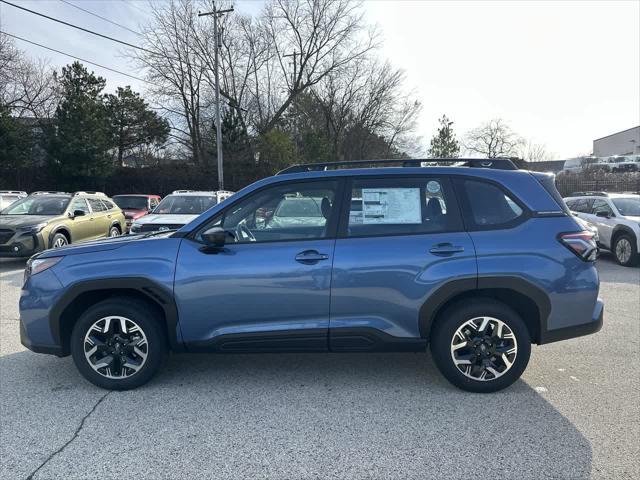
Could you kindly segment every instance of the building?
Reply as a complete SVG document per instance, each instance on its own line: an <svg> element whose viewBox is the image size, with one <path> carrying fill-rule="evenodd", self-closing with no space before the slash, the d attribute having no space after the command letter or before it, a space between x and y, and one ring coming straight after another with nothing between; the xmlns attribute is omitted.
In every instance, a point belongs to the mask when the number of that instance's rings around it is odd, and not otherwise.
<svg viewBox="0 0 640 480"><path fill-rule="evenodd" d="M593 141L593 156L600 157L605 157L617 155L633 155L640 154L640 126L638 126L600 138Z"/></svg>

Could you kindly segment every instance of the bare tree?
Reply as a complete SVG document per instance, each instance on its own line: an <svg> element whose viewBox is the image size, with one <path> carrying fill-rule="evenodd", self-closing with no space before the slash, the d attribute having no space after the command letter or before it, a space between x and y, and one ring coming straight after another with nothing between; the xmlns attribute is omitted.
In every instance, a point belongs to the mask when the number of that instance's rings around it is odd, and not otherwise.
<svg viewBox="0 0 640 480"><path fill-rule="evenodd" d="M494 119L472 130L467 134L464 146L468 152L488 158L507 157L517 156L524 144L524 140L518 135L501 119Z"/></svg>
<svg viewBox="0 0 640 480"><path fill-rule="evenodd" d="M544 144L536 143L531 140L527 140L522 146L518 155L519 157L528 162L536 162L552 160L554 155L549 152Z"/></svg>
<svg viewBox="0 0 640 480"><path fill-rule="evenodd" d="M172 137L190 150L194 163L202 163L206 161L205 131L210 124L206 115L207 106L200 103L206 98L204 81L205 69L198 51L196 39L203 34L197 20L197 10L195 2L191 0L172 0L164 4L150 3L152 21L142 29L144 51L137 50L128 52L145 71L147 79L152 85L148 92L170 123L172 130Z"/></svg>
<svg viewBox="0 0 640 480"><path fill-rule="evenodd" d="M54 71L46 60L33 60L16 48L11 38L0 33L0 103L9 109L13 115L20 117L26 116L38 119L48 119L54 114L58 99L57 88L57 83Z"/></svg>

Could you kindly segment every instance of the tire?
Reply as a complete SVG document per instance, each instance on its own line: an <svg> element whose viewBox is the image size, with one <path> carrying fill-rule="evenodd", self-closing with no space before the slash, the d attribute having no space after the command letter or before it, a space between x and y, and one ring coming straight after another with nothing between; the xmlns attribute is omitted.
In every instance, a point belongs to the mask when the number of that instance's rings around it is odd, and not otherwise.
<svg viewBox="0 0 640 480"><path fill-rule="evenodd" d="M432 330L430 345L434 362L444 377L457 387L463 390L479 393L489 393L501 390L511 385L522 375L529 361L531 348L531 341L528 329L524 322L514 310L502 303L491 299L473 298L452 305L439 315ZM486 318L487 322L481 334L480 330ZM454 355L460 363L460 367L455 364ZM468 356L473 362L463 358ZM467 340L463 341L462 334Z"/></svg>
<svg viewBox="0 0 640 480"><path fill-rule="evenodd" d="M51 241L51 248L60 248L64 246L69 245L70 243L68 239L64 234L60 233L56 233L53 237Z"/></svg>
<svg viewBox="0 0 640 480"><path fill-rule="evenodd" d="M156 312L143 301L125 297L115 297L97 303L82 314L74 326L70 341L70 348L75 365L83 376L96 386L110 390L127 390L139 387L148 382L158 371L168 356L168 346L164 328L158 320ZM122 322L124 317L127 333L123 333ZM89 353L95 346L98 350L93 354ZM100 331L108 327L107 333Z"/></svg>
<svg viewBox="0 0 640 480"><path fill-rule="evenodd" d="M637 243L631 235L624 233L616 237L615 241L612 247L612 252L618 263L623 266L628 267L635 266L638 262L639 257L637 249Z"/></svg>
<svg viewBox="0 0 640 480"><path fill-rule="evenodd" d="M120 230L116 225L110 227L108 235L110 238L119 236L121 235Z"/></svg>

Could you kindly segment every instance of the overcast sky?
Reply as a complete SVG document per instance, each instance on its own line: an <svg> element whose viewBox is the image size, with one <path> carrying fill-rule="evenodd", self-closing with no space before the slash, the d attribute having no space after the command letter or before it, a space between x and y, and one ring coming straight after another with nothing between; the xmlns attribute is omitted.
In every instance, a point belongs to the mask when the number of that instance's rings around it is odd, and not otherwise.
<svg viewBox="0 0 640 480"><path fill-rule="evenodd" d="M437 120L444 112L455 122L454 129L460 137L466 131L491 118L503 118L520 135L547 146L557 159L591 152L593 139L640 124L640 0L625 1L481 2L394 1L370 0L363 4L369 21L378 25L385 39L382 55L407 72L408 83L424 106L419 129L426 145L437 127ZM49 21L0 3L0 24L2 30L97 63L140 76L121 55L117 44ZM32 9L135 44L139 40L135 34L78 10L60 0L8 0ZM135 30L147 18L148 0L65 0ZM90 68L107 79L110 92L118 86L131 85L135 90L144 91L144 83L95 67ZM73 60L17 40L18 46L33 56L49 58L54 65L62 66ZM260 10L263 1L235 1L237 11L253 15Z"/></svg>

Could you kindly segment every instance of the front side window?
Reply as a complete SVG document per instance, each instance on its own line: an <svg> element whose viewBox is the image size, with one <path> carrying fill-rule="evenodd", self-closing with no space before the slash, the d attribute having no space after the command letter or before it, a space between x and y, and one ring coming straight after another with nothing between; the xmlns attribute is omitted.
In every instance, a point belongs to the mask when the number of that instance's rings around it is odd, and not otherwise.
<svg viewBox="0 0 640 480"><path fill-rule="evenodd" d="M507 228L517 222L524 212L521 206L501 189L497 186L487 182L472 180L463 180L461 183L463 192L466 197L467 204L466 213L466 220L469 225L480 229L487 228Z"/></svg>
<svg viewBox="0 0 640 480"><path fill-rule="evenodd" d="M337 181L292 183L270 187L252 195L232 206L202 229L203 231L214 226L221 226L226 231L231 242L240 243L274 241L303 240L319 239L328 237L329 219L333 217L337 185Z"/></svg>
<svg viewBox="0 0 640 480"><path fill-rule="evenodd" d="M16 202L1 212L4 215L62 215L69 203L70 197L58 196L43 195L39 196L32 196L24 198Z"/></svg>
<svg viewBox="0 0 640 480"><path fill-rule="evenodd" d="M355 179L352 184L350 204L347 226L347 236L353 237L364 236L416 234L461 230L461 222L449 183L442 178L414 178Z"/></svg>
<svg viewBox="0 0 640 480"><path fill-rule="evenodd" d="M75 198L72 202L70 208L70 212L74 212L78 210L84 211L85 215L89 215L90 213L86 200L82 198Z"/></svg>
<svg viewBox="0 0 640 480"><path fill-rule="evenodd" d="M577 199L571 201L571 205L568 204L570 209L573 211L581 213L591 213L591 207L594 199Z"/></svg>
<svg viewBox="0 0 640 480"><path fill-rule="evenodd" d="M611 208L607 203L606 201L600 199L596 199L593 203L592 212L594 215L598 215L599 213L603 213L607 215L607 216L611 216L613 213Z"/></svg>

